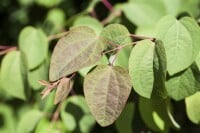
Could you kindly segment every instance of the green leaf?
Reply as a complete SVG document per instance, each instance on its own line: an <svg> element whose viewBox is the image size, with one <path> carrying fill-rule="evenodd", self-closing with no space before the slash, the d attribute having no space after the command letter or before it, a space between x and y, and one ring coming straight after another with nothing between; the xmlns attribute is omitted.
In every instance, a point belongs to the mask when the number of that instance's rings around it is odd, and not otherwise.
<svg viewBox="0 0 200 133"><path fill-rule="evenodd" d="M26 57L28 63L28 67L29 69L33 69L40 65L46 58L48 54L48 43L46 35L40 30L38 29L33 28L35 27L27 26L29 27L25 27L20 33L19 38L19 46L20 50Z"/></svg>
<svg viewBox="0 0 200 133"><path fill-rule="evenodd" d="M54 102L54 104L56 104L63 101L68 95L70 92L72 88L71 87L70 78L62 78L59 83L56 91Z"/></svg>
<svg viewBox="0 0 200 133"><path fill-rule="evenodd" d="M120 67L128 68L129 57L132 49L132 47L126 47L122 49L117 53L117 57L116 60L114 64L117 66L122 66Z"/></svg>
<svg viewBox="0 0 200 133"><path fill-rule="evenodd" d="M142 0L137 0L139 1L130 2L126 4L124 4L123 11L125 14L125 15L130 21L138 26L152 25L158 21L164 14L165 16L165 8L163 2L159 0L155 0L151 1L147 0L140 1Z"/></svg>
<svg viewBox="0 0 200 133"><path fill-rule="evenodd" d="M148 40L144 40L144 41L139 42L132 50L131 54L129 58L129 71L131 78L133 87L136 92L140 95L147 98L150 98L153 88L154 77L153 68L154 47L155 47L154 43Z"/></svg>
<svg viewBox="0 0 200 133"><path fill-rule="evenodd" d="M87 105L83 96L71 96L73 97L69 97L62 105L61 110L61 118L67 132L80 132L89 133L92 127L94 126L95 122L94 118L92 116L89 111L89 109Z"/></svg>
<svg viewBox="0 0 200 133"><path fill-rule="evenodd" d="M62 0L36 0L35 2L39 5L47 7L51 8L50 7L58 5Z"/></svg>
<svg viewBox="0 0 200 133"><path fill-rule="evenodd" d="M167 96L167 94L165 84L167 68L166 55L163 43L161 42L163 41L157 40L155 44L154 58L153 61L154 78L153 93L152 95L155 97L159 97L166 98Z"/></svg>
<svg viewBox="0 0 200 133"><path fill-rule="evenodd" d="M42 112L41 112L37 110L31 110L27 112L26 112L20 120L17 127L17 133L29 133L33 131L35 127L38 122L42 117L43 116Z"/></svg>
<svg viewBox="0 0 200 133"><path fill-rule="evenodd" d="M14 97L16 97L24 100L26 99L28 94L27 93L29 89L26 85L26 71L25 67L21 58L21 53L18 51L14 51L10 52L3 58L1 68L1 73L0 78L1 86L5 91L5 92Z"/></svg>
<svg viewBox="0 0 200 133"><path fill-rule="evenodd" d="M170 107L170 103L169 99L148 99L141 97L140 96L139 103L139 110L142 118L147 126L153 130L158 132L164 131L168 131L170 127L173 127L179 129L177 128L181 128L180 127L176 122L173 117L172 114Z"/></svg>
<svg viewBox="0 0 200 133"><path fill-rule="evenodd" d="M87 103L93 115L98 123L102 126L107 126L113 123L119 116L122 111L129 96L131 89L131 83L130 78L126 69L116 66L111 66L101 65L97 67L90 73L85 77L84 86L84 92L86 100Z"/></svg>
<svg viewBox="0 0 200 133"><path fill-rule="evenodd" d="M199 7L200 1L198 0L181 0L181 7L179 8L179 12L187 12L188 13L195 18L198 17L199 13Z"/></svg>
<svg viewBox="0 0 200 133"><path fill-rule="evenodd" d="M166 124L164 120L159 116L158 112L156 112L152 104L151 100L150 100L140 97L139 102L139 108L140 114L143 120L147 126L153 130L159 132L157 131L161 131L166 130Z"/></svg>
<svg viewBox="0 0 200 133"><path fill-rule="evenodd" d="M120 24L111 24L107 26L106 26L102 31L100 35L100 37L102 40L105 46L112 46L112 44L115 45L122 45L130 42L129 32L127 28L124 26Z"/></svg>
<svg viewBox="0 0 200 133"><path fill-rule="evenodd" d="M190 18L185 17L180 20L175 20L177 19L171 16L165 16L158 22L157 29L157 38L163 41L165 47L167 59L167 69L170 75L172 75L181 71L185 69L191 65L197 56L199 52L200 46L199 47L200 39L198 35L200 34L200 30L198 26L194 20Z"/></svg>
<svg viewBox="0 0 200 133"><path fill-rule="evenodd" d="M200 83L195 79L195 76L191 68L188 68L186 71L182 72L171 78L166 82L166 86L167 90L169 96L176 100L181 100L188 96L192 95L193 94L198 91L200 87Z"/></svg>
<svg viewBox="0 0 200 133"><path fill-rule="evenodd" d="M169 14L175 16L179 14L180 12L179 10L181 6L182 5L186 2L183 2L183 0L175 0L177 1L171 0L163 0L164 6L165 4L165 8L167 12L167 14Z"/></svg>
<svg viewBox="0 0 200 133"><path fill-rule="evenodd" d="M30 85L34 90L38 90L42 88L43 86L37 82L39 81L37 80L48 80L48 69L49 63L48 61L44 61L37 69L31 70L28 72L28 81Z"/></svg>
<svg viewBox="0 0 200 133"><path fill-rule="evenodd" d="M16 123L14 115L11 107L7 105L5 105L1 103L0 106L0 116L2 116L1 119L1 125L0 132L3 133L15 133L15 125Z"/></svg>
<svg viewBox="0 0 200 133"><path fill-rule="evenodd" d="M103 28L102 22L101 24L97 19L95 19L89 16L82 16L84 17L80 17L76 19L73 25L74 26L87 26L93 29L97 35L99 35Z"/></svg>
<svg viewBox="0 0 200 133"><path fill-rule="evenodd" d="M46 118L42 118L44 119L40 119L35 130L34 129L34 133L43 133L50 132L54 133L62 131L63 129L59 127L60 128L56 127L58 122L61 122L59 121L54 122L56 123L52 123Z"/></svg>
<svg viewBox="0 0 200 133"><path fill-rule="evenodd" d="M118 133L130 133L134 132L132 130L132 121L134 113L134 109L135 107L133 103L128 103L125 107L118 119L116 120L115 125L118 131Z"/></svg>
<svg viewBox="0 0 200 133"><path fill-rule="evenodd" d="M200 124L200 111L198 107L200 106L200 99L199 101L200 96L200 92L195 93L194 95L190 96L185 99L186 107L187 115L190 120L194 123L196 124Z"/></svg>
<svg viewBox="0 0 200 133"><path fill-rule="evenodd" d="M101 43L98 42L98 38L95 33L91 28L84 26L79 26L81 27L76 27L71 29L68 34L68 35L60 39L54 49L51 60L49 76L51 82L59 79L60 78L70 74L82 68L90 66L96 63L101 57L101 53L103 50Z"/></svg>
<svg viewBox="0 0 200 133"><path fill-rule="evenodd" d="M64 29L65 21L66 17L65 19L65 13L62 9L58 8L53 8L55 9L52 9L49 11L45 20L45 28L47 27L48 34L49 32L51 33L55 33L60 32Z"/></svg>

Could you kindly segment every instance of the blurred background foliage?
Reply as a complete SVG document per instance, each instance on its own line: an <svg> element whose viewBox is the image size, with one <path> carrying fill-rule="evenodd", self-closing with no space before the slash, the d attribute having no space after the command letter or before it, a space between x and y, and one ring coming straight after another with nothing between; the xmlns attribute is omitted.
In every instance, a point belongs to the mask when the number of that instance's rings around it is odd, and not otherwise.
<svg viewBox="0 0 200 133"><path fill-rule="evenodd" d="M12 51L5 55L2 54L0 58L1 62L0 83L0 133L28 133L32 132L41 133L66 133L70 132L77 133L85 133L89 132L100 133L130 133L134 132L138 133L153 132L161 132L162 126L162 122L157 118L153 118L150 105L141 105L139 110L139 98L133 91L123 112L117 121L111 126L102 128L96 123L87 106L84 99L82 85L84 76L88 71L87 69L81 70L75 78L74 89L69 96L64 102L60 108L60 116L58 120L53 119L58 106L53 104L55 92L53 92L46 98L42 101L40 94L44 87L37 82L39 79L48 80L48 71L50 56L53 48L57 42L48 38L52 35L67 31L71 26L86 25L93 27L98 35L103 27L101 21L108 23L120 23L125 25L131 33L138 33L146 35L152 35L153 25L145 25L145 20L139 18L144 14L148 14L148 10L141 10L138 6L138 10L128 10L129 4L121 15L115 12L111 12L98 0L10 0L1 0L0 5L0 46L19 47L20 51ZM167 10L178 17L190 15L198 21L200 16L199 0L169 0L164 0L167 6ZM189 132L196 133L200 132L200 126L194 124L186 117L185 104L184 100L177 102L171 100L172 104L175 118L181 126L180 130L174 129L162 130L162 132L176 132L187 133ZM147 2L150 0L130 0L129 2L147 4L154 10L159 17L165 14L157 1L153 2ZM127 67L129 49L124 49L124 52L120 53L117 63L122 66ZM122 8L120 3L128 4L126 0L110 0L110 3L115 6L116 11ZM30 26L30 36L22 35L22 29L27 26ZM145 110L150 112L146 121L142 121L143 114ZM37 63L31 67L29 62L32 57L37 57L38 60L32 60ZM47 50L40 62L37 55ZM44 45L49 42L48 46L33 46L36 41L40 45ZM157 125L145 124L156 120ZM23 43L30 43L30 47L26 48ZM28 67L22 56L28 59ZM30 52L36 52L34 54L26 55ZM136 15L130 16L135 11ZM29 49L37 49L34 51ZM101 62L106 62L107 59ZM90 16L96 17L95 19Z"/></svg>

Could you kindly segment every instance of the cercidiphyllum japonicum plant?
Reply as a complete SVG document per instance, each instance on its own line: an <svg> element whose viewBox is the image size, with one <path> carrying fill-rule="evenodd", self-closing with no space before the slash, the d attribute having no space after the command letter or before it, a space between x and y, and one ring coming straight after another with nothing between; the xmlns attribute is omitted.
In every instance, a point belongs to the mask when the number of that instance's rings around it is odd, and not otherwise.
<svg viewBox="0 0 200 133"><path fill-rule="evenodd" d="M170 127L181 128L174 119L172 114L172 110L169 97L170 97L176 100L180 100L192 95L199 90L200 83L193 71L197 71L194 66L196 61L198 68L199 66L197 60L200 47L200 31L199 27L193 19L188 17L184 17L179 20L171 16L165 16L159 21L155 30L156 34L155 38L145 37L130 34L127 28L119 24L111 24L103 28L100 33L91 27L85 26L77 26L70 29L65 37L60 38L54 49L51 59L49 74L50 83L42 81L40 82L47 86L42 93L44 98L50 93L53 88L57 87L55 99L55 103L59 103L65 99L73 87L72 79L78 71L80 72L86 68L84 83L84 93L87 104L92 114L98 123L102 126L106 126L110 125L118 118L124 107L131 91L131 88L141 96L139 105L142 117L144 121L148 126L157 131L167 131ZM127 47L131 49L128 66L124 66L116 65L118 54ZM188 115L190 119L193 119L194 112L188 109ZM110 55L109 61L105 64L100 61ZM151 108L149 112L142 110L142 107L146 107ZM141 41L132 41L131 37L139 39ZM145 100L145 98L152 99L149 101ZM150 119L153 123L148 123Z"/></svg>

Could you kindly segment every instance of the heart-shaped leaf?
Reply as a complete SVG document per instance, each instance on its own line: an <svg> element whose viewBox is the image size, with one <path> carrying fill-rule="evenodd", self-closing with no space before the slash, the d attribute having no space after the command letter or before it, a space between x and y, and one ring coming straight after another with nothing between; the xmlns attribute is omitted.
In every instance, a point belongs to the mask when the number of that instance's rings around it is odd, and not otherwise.
<svg viewBox="0 0 200 133"><path fill-rule="evenodd" d="M20 98L21 99L26 100L27 97L29 92L29 87L25 86L27 85L27 71L23 62L21 58L21 53L18 51L14 51L10 52L3 58L1 68L1 73L0 78L1 86L5 91L6 92L10 95L14 97Z"/></svg>
<svg viewBox="0 0 200 133"><path fill-rule="evenodd" d="M148 40L146 40L138 43L132 50L131 54L129 58L129 71L132 81L133 86L135 91L140 95L147 98L150 98L153 88L154 79L153 66L154 48L154 43Z"/></svg>
<svg viewBox="0 0 200 133"><path fill-rule="evenodd" d="M181 71L185 69L191 65L193 63L197 56L199 52L200 46L200 40L199 36L200 32L200 28L199 27L193 19L186 17L179 20L178 20L172 16L164 16L159 22L157 26L157 38L163 41L166 52L167 62L167 69L170 75L172 75Z"/></svg>
<svg viewBox="0 0 200 133"><path fill-rule="evenodd" d="M26 56L28 64L29 69L33 69L38 66L44 61L48 54L48 43L46 35L40 30L30 26L27 26L29 27L25 27L20 33L19 38L19 47L21 52Z"/></svg>
<svg viewBox="0 0 200 133"><path fill-rule="evenodd" d="M122 45L128 43L130 43L129 31L128 30L125 26L118 24L111 24L107 26L102 30L102 31L100 35L101 38L103 43L104 43L105 46L106 44L110 46L113 45Z"/></svg>
<svg viewBox="0 0 200 133"><path fill-rule="evenodd" d="M101 126L107 126L113 123L118 117L122 111L125 105L130 93L131 89L131 84L130 77L127 70L123 68L116 66L111 66L101 65L97 67L90 73L85 77L84 86L84 92L86 100L87 103L91 111L91 112L97 121Z"/></svg>
<svg viewBox="0 0 200 133"><path fill-rule="evenodd" d="M84 26L79 26L81 27L76 27L71 29L67 35L59 40L55 48L54 49L51 60L49 76L51 82L59 79L60 78L70 74L82 68L93 65L95 63L101 58L101 53L103 50L101 43L98 40L98 38L95 33L91 28Z"/></svg>

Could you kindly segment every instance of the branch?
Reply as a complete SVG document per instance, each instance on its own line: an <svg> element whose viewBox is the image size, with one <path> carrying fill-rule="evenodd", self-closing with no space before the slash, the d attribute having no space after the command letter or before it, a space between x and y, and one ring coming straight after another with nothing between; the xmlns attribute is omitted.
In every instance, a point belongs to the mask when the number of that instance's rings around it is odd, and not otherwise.
<svg viewBox="0 0 200 133"><path fill-rule="evenodd" d="M0 55L3 55L11 51L13 51L17 50L17 47L15 46L0 46L0 49L4 49L2 50L0 50Z"/></svg>
<svg viewBox="0 0 200 133"><path fill-rule="evenodd" d="M53 114L51 120L51 122L56 122L57 121L59 117L59 113L61 108L61 106L63 102L60 102L56 109L56 110Z"/></svg>
<svg viewBox="0 0 200 133"><path fill-rule="evenodd" d="M48 36L48 41L55 40L53 39L58 39L68 34L68 31L65 32L64 32L57 34Z"/></svg>
<svg viewBox="0 0 200 133"><path fill-rule="evenodd" d="M154 42L155 42L156 38L149 37L137 35L133 34L129 34L129 36L134 38L144 40L144 39L148 39Z"/></svg>
<svg viewBox="0 0 200 133"><path fill-rule="evenodd" d="M119 46L110 50L104 52L101 54L106 54L114 51L118 51L125 47L130 46L131 46L135 45L139 42L141 41L137 41L135 42L131 42L133 43L123 45L119 45Z"/></svg>
<svg viewBox="0 0 200 133"><path fill-rule="evenodd" d="M112 11L106 18L101 21L102 24L105 25L112 21L114 18L121 16L122 13L121 10L112 10Z"/></svg>
<svg viewBox="0 0 200 133"><path fill-rule="evenodd" d="M112 11L113 7L109 1L107 0L101 0L101 1L104 5L109 11Z"/></svg>

